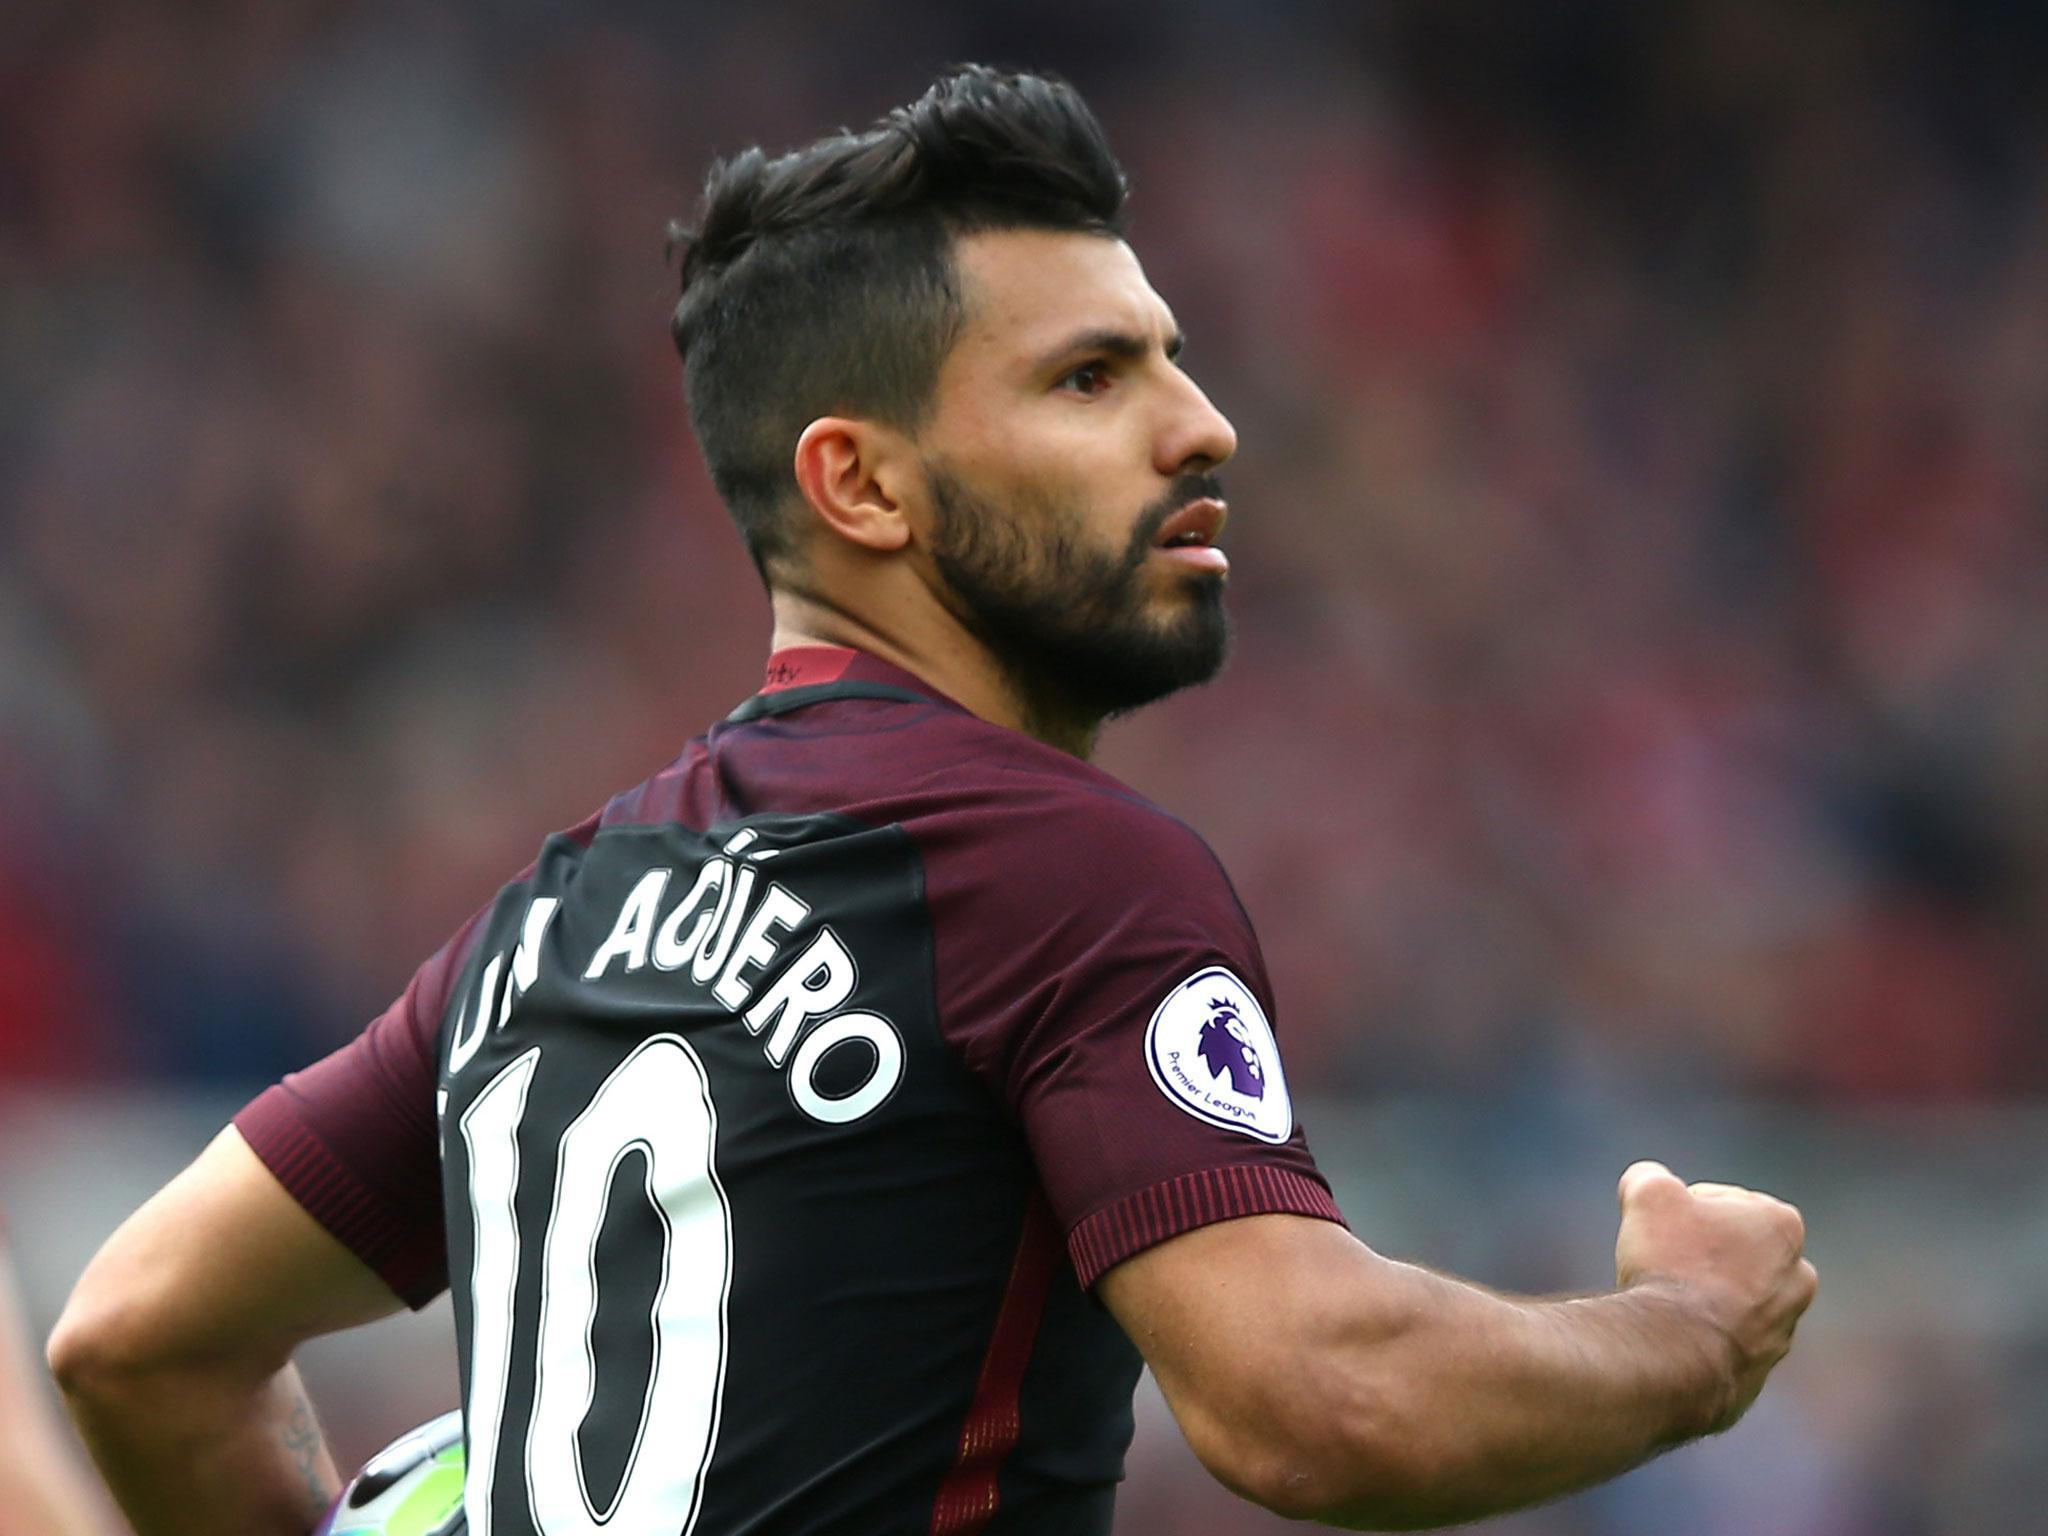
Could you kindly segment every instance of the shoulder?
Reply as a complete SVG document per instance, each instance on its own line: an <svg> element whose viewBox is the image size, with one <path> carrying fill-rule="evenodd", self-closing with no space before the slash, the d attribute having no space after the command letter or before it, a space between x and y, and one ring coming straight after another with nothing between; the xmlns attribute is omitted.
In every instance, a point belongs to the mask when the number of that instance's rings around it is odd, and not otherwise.
<svg viewBox="0 0 2048 1536"><path fill-rule="evenodd" d="M1028 742L1023 749L1003 743L962 774L954 812L910 824L923 858L928 904L934 920L937 982L948 1017L1084 1015L1097 1020L1151 1012L1170 987L1217 965L1232 970L1270 1007L1270 992L1255 931L1222 865L1196 830L1099 769Z"/></svg>
<svg viewBox="0 0 2048 1536"><path fill-rule="evenodd" d="M1013 733L986 726L974 753L957 762L951 775L950 812L914 829L945 885L998 885L1013 896L1054 895L1062 906L1128 906L1138 900L1209 897L1236 905L1227 874L1207 842L1195 829L1105 771Z"/></svg>
<svg viewBox="0 0 2048 1536"><path fill-rule="evenodd" d="M537 872L581 857L600 829L628 798L623 794L573 826L548 834L537 856L469 916L459 929L419 968L399 1000L379 1023L402 1022L405 1035L429 1063L437 1054L438 1036L466 975L473 971L480 953L503 939L507 923L525 912ZM642 794L646 786L628 794Z"/></svg>

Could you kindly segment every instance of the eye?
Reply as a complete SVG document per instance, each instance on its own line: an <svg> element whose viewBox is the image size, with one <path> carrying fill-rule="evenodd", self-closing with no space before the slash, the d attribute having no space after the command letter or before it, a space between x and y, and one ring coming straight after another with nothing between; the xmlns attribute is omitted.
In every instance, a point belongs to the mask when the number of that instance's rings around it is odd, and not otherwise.
<svg viewBox="0 0 2048 1536"><path fill-rule="evenodd" d="M1057 388L1086 396L1096 396L1109 386L1111 375L1107 362L1101 359L1094 359L1072 370L1058 381Z"/></svg>

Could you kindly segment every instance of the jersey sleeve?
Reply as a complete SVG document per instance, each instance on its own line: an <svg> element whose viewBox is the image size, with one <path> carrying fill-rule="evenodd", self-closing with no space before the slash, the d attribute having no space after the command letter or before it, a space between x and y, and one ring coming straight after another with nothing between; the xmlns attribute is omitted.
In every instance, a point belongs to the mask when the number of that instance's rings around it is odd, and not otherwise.
<svg viewBox="0 0 2048 1536"><path fill-rule="evenodd" d="M1272 995L1252 927L1215 856L1192 830L1141 800L1091 789L1068 789L1050 801L1023 794L998 811L957 864L929 858L927 880L935 927L935 979L943 1029L964 1060L1012 1111L1024 1132L1081 1285L1145 1248L1212 1221L1281 1212L1343 1220L1295 1120L1274 1029Z"/></svg>
<svg viewBox="0 0 2048 1536"><path fill-rule="evenodd" d="M237 1114L233 1122L255 1154L304 1208L415 1310L447 1288L439 1144L435 1110L436 1048L442 1010L483 915L479 915L419 970L398 999L351 1042L263 1092Z"/></svg>

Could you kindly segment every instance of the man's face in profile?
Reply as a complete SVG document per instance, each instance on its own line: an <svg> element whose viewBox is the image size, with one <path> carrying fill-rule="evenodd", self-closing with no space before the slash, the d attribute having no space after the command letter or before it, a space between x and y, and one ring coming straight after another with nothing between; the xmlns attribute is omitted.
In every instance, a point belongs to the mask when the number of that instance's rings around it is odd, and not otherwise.
<svg viewBox="0 0 2048 1536"><path fill-rule="evenodd" d="M938 596L1014 676L1096 716L1127 710L1215 675L1227 649L1228 629L1222 603L1228 564L1213 543L1223 518L1220 488L1210 473L1235 450L1234 430L1173 360L1179 337L1173 318L1123 241L1093 234L1006 230L963 237L954 251L968 316L942 368L932 415L920 435L930 490L929 546Z"/></svg>

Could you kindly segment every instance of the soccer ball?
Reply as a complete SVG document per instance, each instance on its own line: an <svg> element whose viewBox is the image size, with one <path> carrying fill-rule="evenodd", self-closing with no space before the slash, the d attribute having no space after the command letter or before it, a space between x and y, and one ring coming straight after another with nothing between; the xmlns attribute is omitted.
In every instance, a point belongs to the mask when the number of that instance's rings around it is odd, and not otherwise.
<svg viewBox="0 0 2048 1536"><path fill-rule="evenodd" d="M452 1410L403 1435L372 1457L346 1488L314 1536L465 1536L467 1527L463 1501L465 1461L461 1412Z"/></svg>

